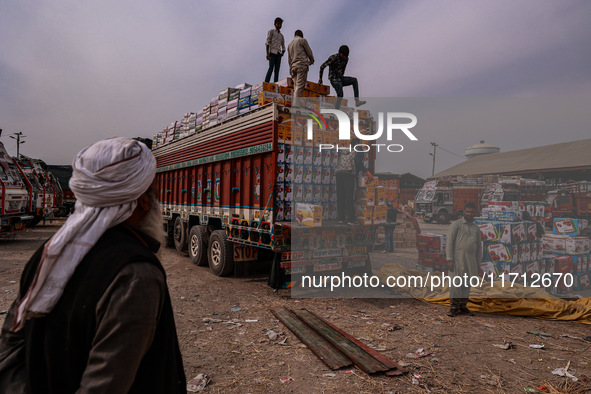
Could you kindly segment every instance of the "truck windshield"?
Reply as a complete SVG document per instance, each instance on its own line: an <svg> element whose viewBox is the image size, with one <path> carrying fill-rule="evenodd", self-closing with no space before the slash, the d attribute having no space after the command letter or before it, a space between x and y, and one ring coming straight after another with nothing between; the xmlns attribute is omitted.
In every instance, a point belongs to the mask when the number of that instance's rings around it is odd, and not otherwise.
<svg viewBox="0 0 591 394"><path fill-rule="evenodd" d="M435 190L433 189L421 189L418 194L416 198L417 203L418 202L428 202L432 201L435 195Z"/></svg>

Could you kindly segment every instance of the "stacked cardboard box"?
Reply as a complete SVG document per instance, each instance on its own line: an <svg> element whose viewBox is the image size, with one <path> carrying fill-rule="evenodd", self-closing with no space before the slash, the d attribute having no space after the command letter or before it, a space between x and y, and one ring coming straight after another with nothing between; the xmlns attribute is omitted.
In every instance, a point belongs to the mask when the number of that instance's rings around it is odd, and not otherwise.
<svg viewBox="0 0 591 394"><path fill-rule="evenodd" d="M201 132L235 117L257 109L264 105L274 102L280 105L290 106L293 92L293 81L290 77L276 83L263 82L253 85L242 83L233 88L229 87L221 90L217 96L213 97L209 103L196 113L190 113L190 117L184 118L183 120L171 135L169 135L170 126L161 132L156 133L153 138L153 147L157 148L167 144L177 139L183 138L193 134ZM321 85L311 82L307 82L303 97L324 97L328 95L330 88L326 85ZM342 105L347 105L345 100Z"/></svg>
<svg viewBox="0 0 591 394"><path fill-rule="evenodd" d="M416 244L418 251L418 263L417 268L427 271L434 271L447 272L448 270L447 262L445 253L447 240L446 241L447 236L442 234L428 233L416 235Z"/></svg>
<svg viewBox="0 0 591 394"><path fill-rule="evenodd" d="M404 214L402 215L399 214L398 217L402 217L401 221L399 220L394 232L394 236L395 248L411 248L416 247L417 237L417 231L415 225L410 217Z"/></svg>

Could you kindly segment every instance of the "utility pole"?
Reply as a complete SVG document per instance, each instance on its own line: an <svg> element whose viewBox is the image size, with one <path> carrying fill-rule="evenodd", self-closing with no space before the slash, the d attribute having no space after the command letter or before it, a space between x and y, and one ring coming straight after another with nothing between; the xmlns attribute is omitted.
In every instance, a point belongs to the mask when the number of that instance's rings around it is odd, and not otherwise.
<svg viewBox="0 0 591 394"><path fill-rule="evenodd" d="M13 134L17 136L16 137L12 136L9 137L17 140L17 159L20 160L20 144L26 143L24 142L26 141L21 141L21 137L23 138L25 137L22 132L18 132Z"/></svg>
<svg viewBox="0 0 591 394"><path fill-rule="evenodd" d="M431 153L429 154L433 156L432 174L432 176L434 175L435 165L436 153L436 149L438 145L438 144L431 142L430 142L431 144L434 148L434 150L432 154Z"/></svg>

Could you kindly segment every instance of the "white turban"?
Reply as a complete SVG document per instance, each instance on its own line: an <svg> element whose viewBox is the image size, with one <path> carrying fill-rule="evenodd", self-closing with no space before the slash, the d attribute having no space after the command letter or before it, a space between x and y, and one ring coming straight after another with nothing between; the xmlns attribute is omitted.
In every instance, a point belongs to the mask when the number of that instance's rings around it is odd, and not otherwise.
<svg viewBox="0 0 591 394"><path fill-rule="evenodd" d="M146 144L130 139L117 137L98 142L82 150L73 161L73 173L69 185L77 199L75 211L46 245L35 277L30 288L19 304L16 315L14 330L22 328L27 318L36 315L49 313L59 300L62 295L66 285L80 262L106 230L125 221L131 216L137 205L137 199L148 190L155 177L156 161Z"/></svg>

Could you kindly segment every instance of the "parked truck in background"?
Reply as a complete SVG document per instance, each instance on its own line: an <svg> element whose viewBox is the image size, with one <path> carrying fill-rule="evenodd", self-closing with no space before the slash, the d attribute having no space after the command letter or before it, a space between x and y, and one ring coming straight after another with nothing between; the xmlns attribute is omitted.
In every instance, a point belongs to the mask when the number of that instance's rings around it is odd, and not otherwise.
<svg viewBox="0 0 591 394"><path fill-rule="evenodd" d="M486 185L481 195L480 204L483 209L491 202L518 201L544 201L549 188L543 181L536 180L517 177L500 177L497 181Z"/></svg>
<svg viewBox="0 0 591 394"><path fill-rule="evenodd" d="M578 182L570 182L561 185L559 189L552 190L547 193L546 201L545 224L551 227L555 218L574 218L591 219L591 182L587 181L582 181Z"/></svg>
<svg viewBox="0 0 591 394"><path fill-rule="evenodd" d="M475 204L478 210L480 209L480 196L485 186L480 178L454 178L450 179L444 179L427 181L417 194L415 198L415 216L422 219L428 223L435 221L439 224L446 224L462 215L465 205L470 202Z"/></svg>
<svg viewBox="0 0 591 394"><path fill-rule="evenodd" d="M72 175L73 170L71 165L48 165L48 170L55 176L58 181L63 193L63 204L59 207L58 216L64 217L73 212L75 207L76 199L74 195L69 186L69 181Z"/></svg>
<svg viewBox="0 0 591 394"><path fill-rule="evenodd" d="M0 141L0 235L4 236L12 233L16 231L24 230L28 223L32 221L34 217L30 214L31 204L31 194L27 188L27 184L14 161L8 154L3 144Z"/></svg>

